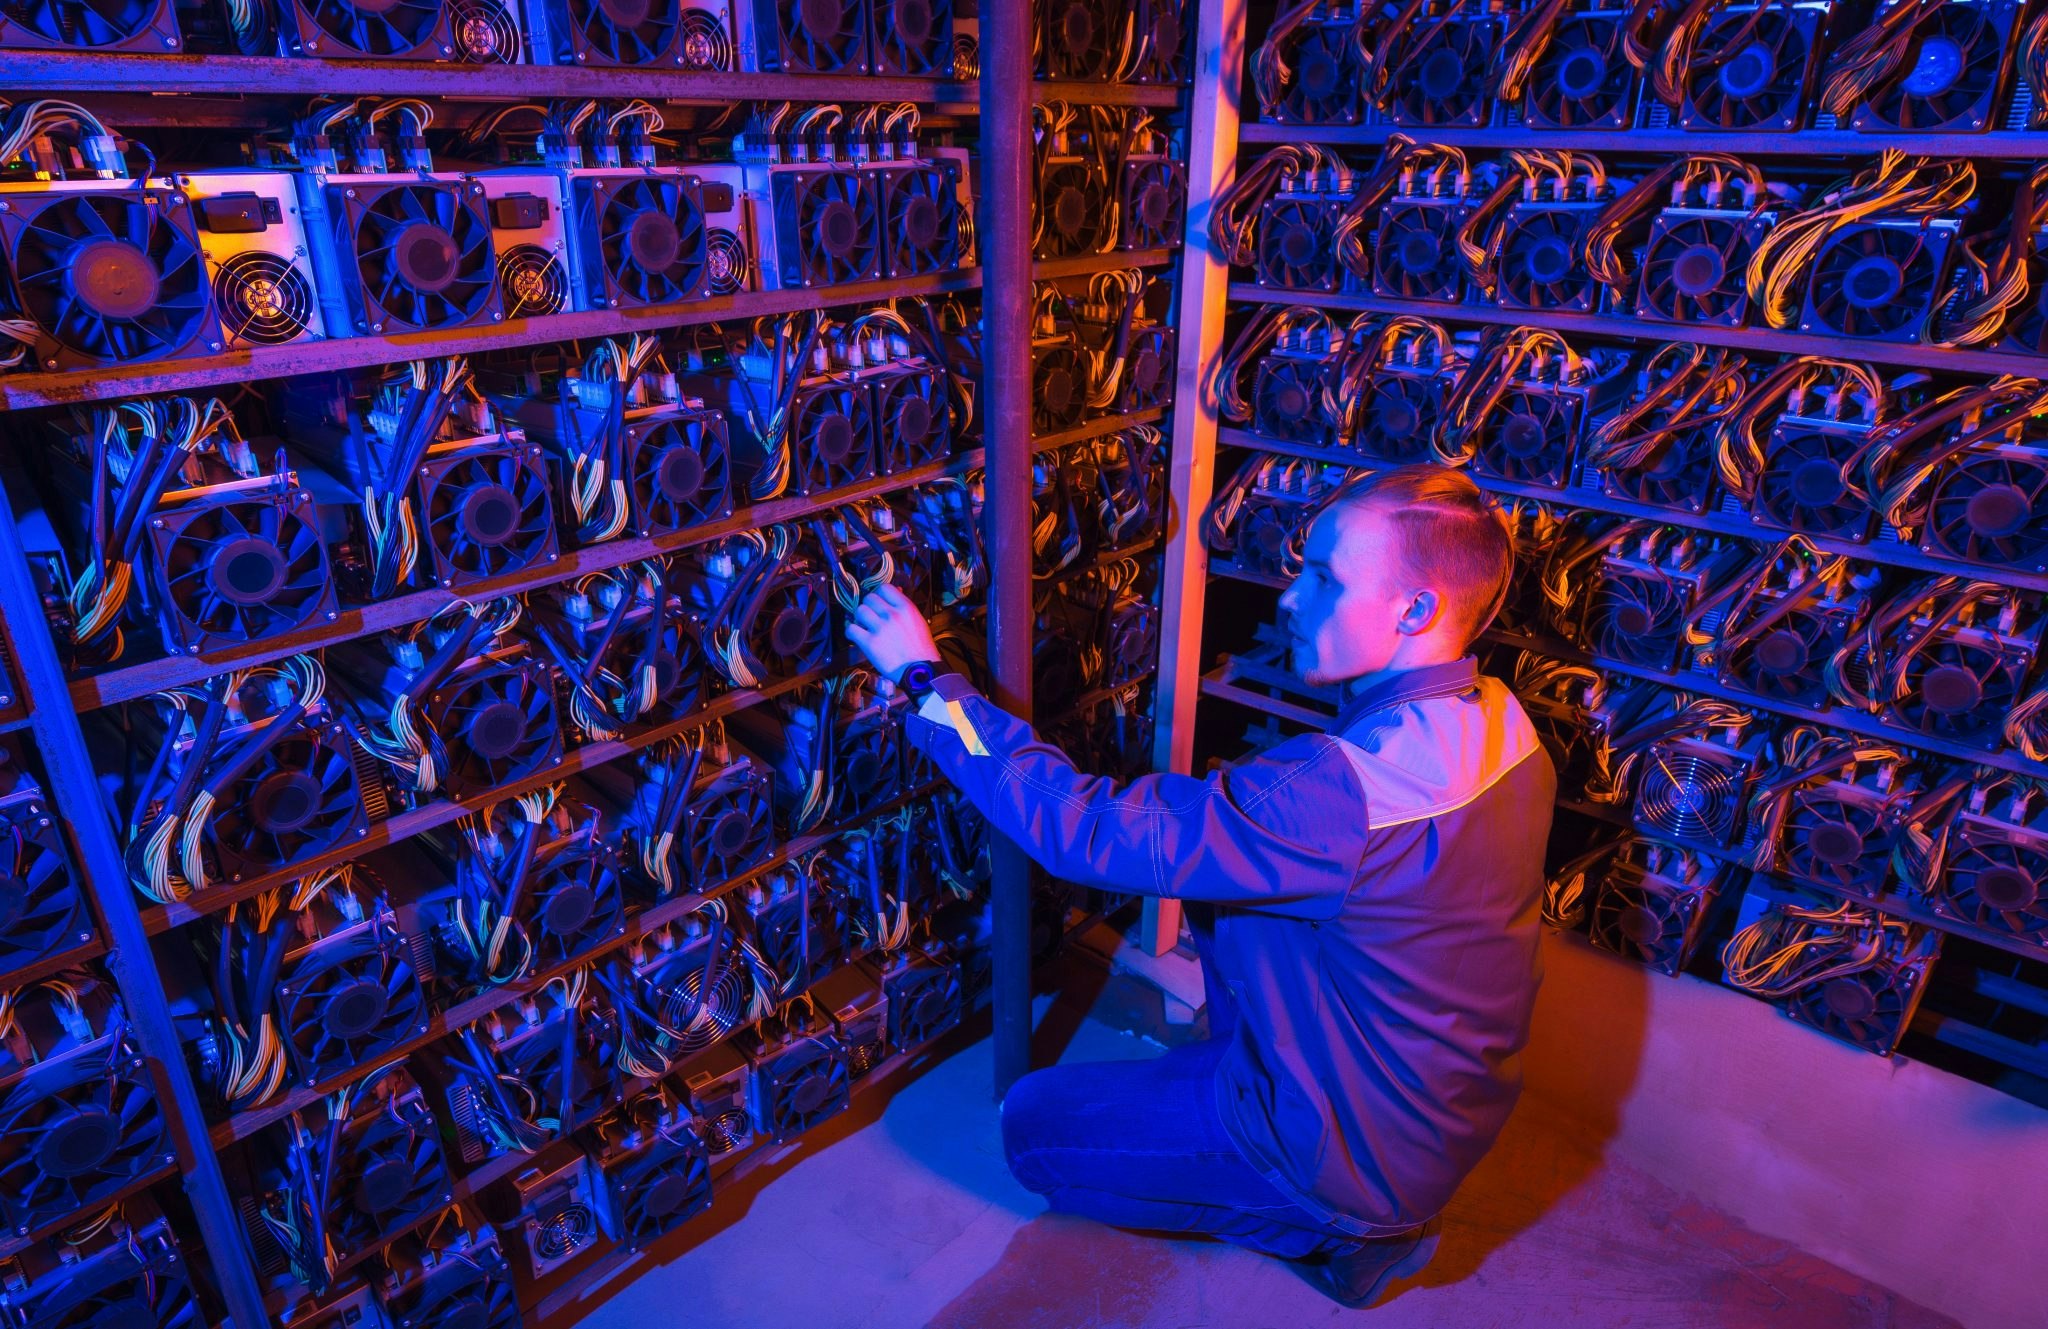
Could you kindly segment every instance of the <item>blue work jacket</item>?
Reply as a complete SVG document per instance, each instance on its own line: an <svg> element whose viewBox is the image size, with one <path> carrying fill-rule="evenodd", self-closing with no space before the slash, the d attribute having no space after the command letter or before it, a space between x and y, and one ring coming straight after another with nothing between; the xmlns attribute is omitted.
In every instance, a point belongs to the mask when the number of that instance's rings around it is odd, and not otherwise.
<svg viewBox="0 0 2048 1329"><path fill-rule="evenodd" d="M1300 736L1208 778L1156 773L1125 783L1088 775L956 675L946 675L908 725L910 738L991 822L1055 877L1108 890L1215 904L1215 959L1240 1016L1215 1084L1224 1121L1239 1147L1280 1189L1337 1230L1365 1236L1405 1230L1434 1216L1495 1140L1520 1093L1520 1063L1538 982L1539 904L1556 777L1514 694L1467 659L1396 674L1357 693L1327 734Z"/></svg>

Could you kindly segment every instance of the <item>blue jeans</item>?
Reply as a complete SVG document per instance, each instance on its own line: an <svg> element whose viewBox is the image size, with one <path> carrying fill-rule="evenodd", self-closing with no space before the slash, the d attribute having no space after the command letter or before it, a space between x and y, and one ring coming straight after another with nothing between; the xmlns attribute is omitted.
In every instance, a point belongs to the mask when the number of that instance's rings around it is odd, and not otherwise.
<svg viewBox="0 0 2048 1329"><path fill-rule="evenodd" d="M1126 1228L1205 1234L1270 1255L1295 1259L1356 1249L1357 1239L1333 1232L1276 1189L1239 1151L1224 1127L1214 1089L1216 1065L1230 1041L1236 1017L1204 945L1202 953L1212 1036L1153 1059L1053 1066L1021 1077L1002 1102L1001 1123L1008 1167L1022 1185L1046 1198L1051 1209Z"/></svg>

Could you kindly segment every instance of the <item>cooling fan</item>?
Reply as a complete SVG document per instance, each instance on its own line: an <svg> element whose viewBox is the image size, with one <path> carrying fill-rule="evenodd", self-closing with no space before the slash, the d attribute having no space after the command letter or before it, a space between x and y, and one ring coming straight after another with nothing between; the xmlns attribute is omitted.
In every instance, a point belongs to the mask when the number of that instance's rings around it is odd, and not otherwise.
<svg viewBox="0 0 2048 1329"><path fill-rule="evenodd" d="M881 273L882 244L879 206L872 172L843 169L777 170L770 175L773 219L782 285L787 286L823 286L878 279Z"/></svg>
<svg viewBox="0 0 2048 1329"><path fill-rule="evenodd" d="M888 1012L888 1035L891 1046L903 1053L918 1048L956 1026L963 1017L965 1005L961 968L939 953L919 953L901 958L884 973L883 990Z"/></svg>
<svg viewBox="0 0 2048 1329"><path fill-rule="evenodd" d="M1984 452L1966 454L1953 459L1934 480L1921 533L1921 549L1987 567L2040 571L2048 570L2048 453L2036 447L2003 446Z"/></svg>
<svg viewBox="0 0 2048 1329"><path fill-rule="evenodd" d="M584 272L584 294L594 307L633 308L665 305L702 297L708 278L705 211L700 182L694 177L666 171L578 176L572 180L582 253L596 257L597 274Z"/></svg>
<svg viewBox="0 0 2048 1329"><path fill-rule="evenodd" d="M0 1098L0 1221L20 1235L111 1197L141 1175L172 1164L174 1159L157 1103L155 1087L140 1054L121 1037L110 1035L30 1068Z"/></svg>
<svg viewBox="0 0 2048 1329"><path fill-rule="evenodd" d="M1185 168L1179 161L1164 157L1129 158L1125 164L1122 192L1120 248L1128 249L1175 248L1181 244L1185 218L1186 192Z"/></svg>
<svg viewBox="0 0 2048 1329"><path fill-rule="evenodd" d="M621 1128L621 1137L607 1142L597 1164L607 1184L611 1236L626 1250L642 1249L712 1204L713 1190L709 1157L686 1120L670 1114L635 1114Z"/></svg>
<svg viewBox="0 0 2048 1329"><path fill-rule="evenodd" d="M1588 599L1584 613L1582 638L1588 649L1601 658L1650 669L1665 670L1672 668L1693 603L1692 583L1653 566L1639 566L1610 559Z"/></svg>
<svg viewBox="0 0 2048 1329"><path fill-rule="evenodd" d="M0 6L0 48L63 49L161 54L178 50L182 43L172 0L115 0L111 3L94 3L90 0L9 0Z"/></svg>
<svg viewBox="0 0 2048 1329"><path fill-rule="evenodd" d="M1384 206L1374 239L1372 285L1376 295L1401 299L1457 303L1463 294L1462 268L1457 261L1454 234L1465 213L1463 206L1429 201L1395 200Z"/></svg>
<svg viewBox="0 0 2048 1329"><path fill-rule="evenodd" d="M868 6L861 0L750 0L757 44L757 57L762 68L792 73L830 73L849 74L870 72L871 57L868 45ZM922 0L924 13L931 16L930 0Z"/></svg>
<svg viewBox="0 0 2048 1329"><path fill-rule="evenodd" d="M1693 47L1680 110L1681 126L1693 130L1790 130L1797 127L1806 101L1824 8L1778 2L1723 9L1709 21Z"/></svg>
<svg viewBox="0 0 2048 1329"><path fill-rule="evenodd" d="M1255 258L1255 279L1257 284L1291 290L1335 291L1341 279L1333 233L1339 209L1330 197L1316 194L1281 194L1267 200L1261 207Z"/></svg>
<svg viewBox="0 0 2048 1329"><path fill-rule="evenodd" d="M1048 157L1041 165L1033 204L1040 212L1036 229L1039 239L1037 258L1071 257L1101 252L1113 242L1113 210L1108 185L1095 163L1081 157Z"/></svg>
<svg viewBox="0 0 2048 1329"><path fill-rule="evenodd" d="M450 1180L435 1121L402 1069L393 1068L382 1075L407 1082L399 1096L341 1124L338 1135L313 1132L316 1142L313 1174L325 1178L326 1201L321 1223L337 1250L345 1254L372 1248L385 1235L400 1230L453 1200ZM328 1139L335 1140L331 1155L323 1146Z"/></svg>
<svg viewBox="0 0 2048 1329"><path fill-rule="evenodd" d="M1612 464L1589 455L1587 461L1588 474L1597 464L1600 489L1609 496L1661 508L1697 513L1704 511L1711 501L1717 478L1717 419L1710 416L1666 434L1658 449L1639 466ZM1673 409L1659 406L1642 424L1643 431L1662 431L1670 425Z"/></svg>
<svg viewBox="0 0 2048 1329"><path fill-rule="evenodd" d="M1099 0L1035 0L1037 62L1045 78L1105 83L1111 79L1117 56L1118 29L1125 16L1120 11L1114 19Z"/></svg>
<svg viewBox="0 0 2048 1329"><path fill-rule="evenodd" d="M1078 350L1071 337L1034 339L1032 350L1032 431L1035 436L1057 433L1077 425L1086 409L1086 376Z"/></svg>
<svg viewBox="0 0 2048 1329"><path fill-rule="evenodd" d="M835 378L801 387L789 409L791 444L796 464L796 491L809 496L845 487L873 478L876 472L872 400L863 383Z"/></svg>
<svg viewBox="0 0 2048 1329"><path fill-rule="evenodd" d="M456 53L446 5L440 0L285 0L291 54L330 58L357 58L387 60L432 60L453 58Z"/></svg>
<svg viewBox="0 0 2048 1329"><path fill-rule="evenodd" d="M449 25L457 62L473 64L516 64L522 60L523 40L515 11L496 0L449 0Z"/></svg>
<svg viewBox="0 0 2048 1329"><path fill-rule="evenodd" d="M1144 678L1157 664L1160 632L1159 614L1156 607L1138 599L1128 597L1119 600L1110 610L1103 645L1104 675L1101 686L1121 687Z"/></svg>
<svg viewBox="0 0 2048 1329"><path fill-rule="evenodd" d="M1935 308L1945 300L1955 222L1947 221L1928 224L1875 222L1845 225L1832 234L1812 261L1800 327L1826 334L1914 344L1924 339Z"/></svg>
<svg viewBox="0 0 2048 1329"><path fill-rule="evenodd" d="M893 277L929 274L954 270L963 260L957 165L949 162L883 170L882 183L886 273Z"/></svg>
<svg viewBox="0 0 2048 1329"><path fill-rule="evenodd" d="M1594 307L1600 288L1585 266L1585 233L1599 214L1592 207L1553 207L1517 204L1509 213L1497 256L1498 302L1502 307L1544 310L1585 311Z"/></svg>
<svg viewBox="0 0 2048 1329"><path fill-rule="evenodd" d="M1833 779L1794 788L1788 795L1779 848L1780 871L1791 878L1841 894L1873 899L1884 889L1898 832L1894 801L1882 792L1859 783Z"/></svg>
<svg viewBox="0 0 2048 1329"><path fill-rule="evenodd" d="M844 962L850 950L847 919L824 881L797 874L776 874L770 887L781 892L750 906L756 945L768 966L783 981L780 996L795 996Z"/></svg>
<svg viewBox="0 0 2048 1329"><path fill-rule="evenodd" d="M1913 37L1898 70L1851 113L1850 126L1856 130L1971 131L1987 127L2007 64L2006 44L2019 23L2019 11L2009 5L1986 3L1945 3L1916 20Z"/></svg>
<svg viewBox="0 0 2048 1329"><path fill-rule="evenodd" d="M636 983L646 1006L678 1018L696 1005L698 1015L674 1037L644 1040L658 1043L672 1061L717 1043L750 1020L753 997L747 963L732 932L722 934L714 963L708 933L673 951L655 957L635 972Z"/></svg>
<svg viewBox="0 0 2048 1329"><path fill-rule="evenodd" d="M1940 871L1928 888L1928 899L1938 913L1991 931L2048 942L2048 837L2038 829L1964 812L1948 830Z"/></svg>
<svg viewBox="0 0 2048 1329"><path fill-rule="evenodd" d="M0 981L9 972L70 947L91 941L97 930L92 914L85 908L80 883L55 822L37 793L28 790L0 798Z"/></svg>
<svg viewBox="0 0 2048 1329"><path fill-rule="evenodd" d="M1770 228L1768 219L1746 213L1696 209L1665 209L1652 224L1641 266L1635 302L1636 316L1670 322L1734 327L1743 325L1750 307L1744 273L1755 245Z"/></svg>
<svg viewBox="0 0 2048 1329"><path fill-rule="evenodd" d="M577 835L555 848L534 865L530 901L524 907L537 948L534 969L549 969L579 956L621 931L624 903L619 859L613 848L589 835Z"/></svg>
<svg viewBox="0 0 2048 1329"><path fill-rule="evenodd" d="M1351 447L1366 456L1398 465L1430 460L1431 442L1441 420L1448 382L1443 376L1381 371L1370 378Z"/></svg>
<svg viewBox="0 0 2048 1329"><path fill-rule="evenodd" d="M1333 361L1325 356L1275 351L1261 358L1254 377L1252 431L1268 439L1312 445L1327 445L1333 437L1333 425L1325 408L1327 381L1334 368Z"/></svg>
<svg viewBox="0 0 2048 1329"><path fill-rule="evenodd" d="M205 264L189 205L182 194L154 189L87 189L9 192L0 220L0 240L20 316L33 323L41 340L31 354L48 370L132 363L220 350L222 342Z"/></svg>
<svg viewBox="0 0 2048 1329"><path fill-rule="evenodd" d="M1636 870L1624 872L1618 864L1598 889L1589 920L1589 936L1600 947L1667 974L1676 974L1690 958L1698 939L1705 911L1714 898L1711 890L1689 889Z"/></svg>
<svg viewBox="0 0 2048 1329"><path fill-rule="evenodd" d="M7 1308L8 1324L28 1329L202 1329L209 1322L193 1291L187 1269L166 1222L161 1218L129 1227L123 1219L150 1206L146 1195L126 1204L124 1216L94 1236L62 1242L60 1257L41 1244L22 1250L10 1272Z"/></svg>
<svg viewBox="0 0 2048 1329"><path fill-rule="evenodd" d="M1896 695L1886 705L1886 718L1919 734L1978 747L1998 746L2005 718L2021 696L2021 685L2033 658L2031 649L1980 629L1940 630L1930 642L1917 639L1926 629L1917 629L1902 670L1895 668Z"/></svg>
<svg viewBox="0 0 2048 1329"><path fill-rule="evenodd" d="M724 519L732 514L731 463L726 417L716 411L706 410L652 418L627 424L625 441L632 509L640 533L681 531L701 523Z"/></svg>
<svg viewBox="0 0 2048 1329"><path fill-rule="evenodd" d="M1861 451L1867 429L1787 417L1773 426L1767 446L1765 468L1757 478L1753 514L1782 528L1862 543L1870 538L1876 515L1848 460Z"/></svg>
<svg viewBox="0 0 2048 1329"><path fill-rule="evenodd" d="M518 319L547 316L563 312L569 307L569 283L563 265L555 254L537 245L517 245L503 251L498 258L498 283L507 319Z"/></svg>
<svg viewBox="0 0 2048 1329"><path fill-rule="evenodd" d="M358 332L379 335L470 327L499 321L503 312L497 284L497 261L482 186L473 181L395 180L326 185L327 200L335 226L334 243L351 319Z"/></svg>
<svg viewBox="0 0 2048 1329"><path fill-rule="evenodd" d="M830 602L823 577L805 573L785 573L779 575L762 596L744 627L749 650L776 679L796 678L826 665L833 645Z"/></svg>
<svg viewBox="0 0 2048 1329"><path fill-rule="evenodd" d="M487 1226L476 1233L458 1232L453 1243L429 1251L417 1262L406 1259L404 1252L386 1248L385 1260L391 1273L377 1291L386 1315L396 1329L519 1329L520 1318L513 1286L493 1232Z"/></svg>
<svg viewBox="0 0 2048 1329"><path fill-rule="evenodd" d="M895 475L946 459L952 450L952 415L945 382L936 371L905 368L902 372L883 373L872 380L879 468L883 474Z"/></svg>
<svg viewBox="0 0 2048 1329"><path fill-rule="evenodd" d="M1844 605L1807 602L1781 610L1779 600L1762 598L1752 611L1722 623L1718 634L1726 645L1721 657L1720 680L1726 685L1772 701L1798 705L1825 706L1829 695L1823 667L1843 646L1855 620L1856 610ZM1767 615L1770 626L1750 637L1744 631Z"/></svg>
<svg viewBox="0 0 2048 1329"><path fill-rule="evenodd" d="M850 1103L850 1075L844 1052L835 1034L792 1034L777 1043L769 1043L755 1059L749 1090L756 1129L780 1144L844 1110Z"/></svg>
<svg viewBox="0 0 2048 1329"><path fill-rule="evenodd" d="M405 941L389 913L382 913L314 941L289 961L276 990L279 1017L301 1082L311 1086L370 1059L380 1052L427 1031L427 1008Z"/></svg>
<svg viewBox="0 0 2048 1329"><path fill-rule="evenodd" d="M1471 462L1475 472L1524 483L1562 488L1570 478L1577 443L1579 399L1535 387L1509 389L1494 409Z"/></svg>
<svg viewBox="0 0 2048 1329"><path fill-rule="evenodd" d="M739 233L723 227L713 226L707 229L706 248L706 294L715 297L731 296L749 288L755 273L754 259L746 241Z"/></svg>
<svg viewBox="0 0 2048 1329"><path fill-rule="evenodd" d="M677 0L548 0L546 14L555 63L621 67L642 67L682 63L685 57L678 47L684 31L683 13Z"/></svg>
<svg viewBox="0 0 2048 1329"><path fill-rule="evenodd" d="M574 1155L553 1166L538 1163L513 1178L519 1202L519 1224L529 1256L532 1278L541 1280L593 1245L600 1237L599 1203L588 1175L591 1167L584 1154L564 1148Z"/></svg>
<svg viewBox="0 0 2048 1329"><path fill-rule="evenodd" d="M1622 39L1626 9L1568 15L1559 21L1545 50L1531 72L1520 109L1525 122L1533 127L1569 130L1623 130L1634 126L1642 79L1626 57Z"/></svg>
<svg viewBox="0 0 2048 1329"><path fill-rule="evenodd" d="M757 1142L747 1099L749 1068L739 1052L729 1046L716 1048L693 1060L686 1081L697 1136L712 1159L714 1176L727 1170Z"/></svg>
<svg viewBox="0 0 2048 1329"><path fill-rule="evenodd" d="M201 654L263 640L337 617L338 603L312 497L286 475L253 486L239 485L202 492L188 501L158 508L148 523L158 613L167 648L176 654Z"/></svg>
<svg viewBox="0 0 2048 1329"><path fill-rule="evenodd" d="M681 40L680 61L684 68L701 71L731 72L735 67L733 43L722 13L700 8L686 7L681 12Z"/></svg>
<svg viewBox="0 0 2048 1329"><path fill-rule="evenodd" d="M435 580L444 588L459 588L540 563L557 553L551 490L539 450L514 437L503 444L491 442L429 450L418 479L425 539L432 556Z"/></svg>
<svg viewBox="0 0 2048 1329"><path fill-rule="evenodd" d="M452 798L490 789L530 776L560 757L561 745L555 690L549 669L538 661L514 659L459 670L427 697L426 719L443 749L445 768L441 773L441 785Z"/></svg>
<svg viewBox="0 0 2048 1329"><path fill-rule="evenodd" d="M1709 849L1724 849L1741 835L1748 795L1757 762L1754 753L1682 737L1654 744L1641 758L1634 814L1635 825L1648 834L1680 844L1690 844Z"/></svg>
<svg viewBox="0 0 2048 1329"><path fill-rule="evenodd" d="M1402 69L1382 103L1398 126L1434 128L1484 125L1488 114L1488 74L1501 33L1500 19L1485 13L1481 4L1471 13L1453 13L1441 19L1417 18L1404 34L1412 40L1419 33L1419 44L1411 51L1404 49L1398 54Z"/></svg>
<svg viewBox="0 0 2048 1329"><path fill-rule="evenodd" d="M766 856L772 844L772 794L768 774L751 762L726 768L694 797L686 814L687 826L682 838L692 887L705 891L744 872Z"/></svg>
<svg viewBox="0 0 2048 1329"><path fill-rule="evenodd" d="M1905 954L1896 946L1870 967L1800 989L1785 1004L1786 1013L1800 1022L1851 1045L1879 1055L1890 1055L1896 1048L1918 1006L1930 968L1932 946L1923 946Z"/></svg>
<svg viewBox="0 0 2048 1329"><path fill-rule="evenodd" d="M222 876L229 880L262 875L320 854L366 834L369 826L350 741L341 726L301 720L274 741L264 734L260 751L238 748L245 756L211 777L220 782L208 836Z"/></svg>
<svg viewBox="0 0 2048 1329"><path fill-rule="evenodd" d="M872 0L864 7L872 14L871 53L874 72L882 76L950 77L953 58L953 14L950 0Z"/></svg>
<svg viewBox="0 0 2048 1329"><path fill-rule="evenodd" d="M1311 18L1292 34L1283 55L1292 74L1271 106L1262 107L1275 122L1295 124L1355 124L1360 118L1359 90L1362 72L1351 21L1318 21Z"/></svg>

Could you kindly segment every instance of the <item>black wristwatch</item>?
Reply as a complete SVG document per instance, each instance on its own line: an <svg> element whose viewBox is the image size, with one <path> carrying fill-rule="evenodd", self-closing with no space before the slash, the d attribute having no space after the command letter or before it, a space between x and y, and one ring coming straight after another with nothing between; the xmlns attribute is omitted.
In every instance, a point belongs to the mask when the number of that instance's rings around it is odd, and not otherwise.
<svg viewBox="0 0 2048 1329"><path fill-rule="evenodd" d="M913 707L920 707L926 696L934 691L935 674L933 665L925 660L910 663L902 672L897 684L898 688L908 697Z"/></svg>

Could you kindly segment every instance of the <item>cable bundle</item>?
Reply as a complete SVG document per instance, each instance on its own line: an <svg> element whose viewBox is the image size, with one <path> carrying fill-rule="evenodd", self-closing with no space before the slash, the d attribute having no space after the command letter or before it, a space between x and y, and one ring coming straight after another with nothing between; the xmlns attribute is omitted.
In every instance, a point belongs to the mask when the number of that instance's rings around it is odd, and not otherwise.
<svg viewBox="0 0 2048 1329"><path fill-rule="evenodd" d="M1871 909L1843 901L1830 906L1812 907L1783 902L1767 910L1757 921L1738 931L1722 950L1725 981L1765 1000L1786 999L1830 981L1876 968L1910 935L1907 923L1885 917Z"/></svg>
<svg viewBox="0 0 2048 1329"><path fill-rule="evenodd" d="M451 768L450 736L439 732L426 714L434 694L458 676L488 667L491 655L509 640L525 613L521 600L510 596L490 601L458 603L411 628L388 634L379 642L390 663L379 700L359 703L360 717L344 716L349 732L366 751L402 776L403 787L414 795L429 795L445 788Z"/></svg>
<svg viewBox="0 0 2048 1329"><path fill-rule="evenodd" d="M1715 442L1723 423L1746 392L1753 372L1745 356L1723 349L1673 343L1660 347L1644 364L1637 377L1637 391L1621 410L1605 419L1590 434L1584 454L1585 466L1600 473L1603 486L1641 501L1704 511L1719 452Z"/></svg>
<svg viewBox="0 0 2048 1329"><path fill-rule="evenodd" d="M1364 43L1366 28L1363 9L1350 13L1337 0L1305 0L1279 12L1251 59L1251 74L1262 117L1286 123L1323 124L1354 123L1359 118L1358 95L1359 76L1369 56Z"/></svg>
<svg viewBox="0 0 2048 1329"><path fill-rule="evenodd" d="M711 900L675 926L662 928L630 950L627 969L615 962L595 972L600 985L609 992L620 1020L619 1069L628 1075L659 1079L677 1059L769 1014L782 979L771 970L753 944L735 929L723 901Z"/></svg>

